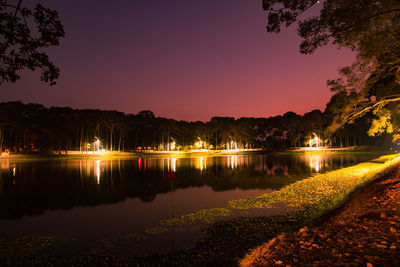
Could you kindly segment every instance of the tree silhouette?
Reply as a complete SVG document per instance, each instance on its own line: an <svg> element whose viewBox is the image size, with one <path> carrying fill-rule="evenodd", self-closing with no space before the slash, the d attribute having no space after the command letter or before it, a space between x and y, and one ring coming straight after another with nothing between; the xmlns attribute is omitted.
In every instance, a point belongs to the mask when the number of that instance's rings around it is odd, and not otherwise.
<svg viewBox="0 0 400 267"><path fill-rule="evenodd" d="M276 33L280 31L282 26L288 26L299 20L300 16L307 17L298 23L298 33L302 39L299 52L306 54L313 53L318 47L331 43L335 44L341 47L347 47L357 52L357 58L353 65L340 69L340 79L328 81L328 86L341 97L349 98L343 106L342 110L336 113L329 128L329 135L342 128L347 123L352 123L358 118L371 112L375 115L369 135L378 135L384 132L393 133L393 140L400 139L400 130L398 104L400 97L400 1L396 0L375 1L369 0L327 0L323 1L309 0L278 1L274 0L263 0L263 7L268 13L267 31ZM319 16L307 15L307 11L317 5L321 6Z"/></svg>
<svg viewBox="0 0 400 267"><path fill-rule="evenodd" d="M306 15L305 12L316 6L320 6L321 10L318 16L310 16L299 22L298 34L302 37L303 40L300 46L300 51L307 54L312 53L319 47L327 44L331 42L340 46L348 47L362 51L364 56L373 57L377 54L385 50L391 50L391 43L396 42L396 34L398 34L400 5L399 1L393 0L378 1L366 0L327 0L323 1L313 0L294 0L290 1L280 0L263 0L263 7L268 13L268 20L267 31L272 32L280 32L282 26L288 26L299 20L299 16Z"/></svg>
<svg viewBox="0 0 400 267"><path fill-rule="evenodd" d="M22 0L14 1L0 0L0 85L4 82L16 82L20 77L18 72L24 69L28 69L33 71L39 69L41 70L41 80L49 83L54 86L56 79L60 76L60 71L52 62L47 54L42 51L43 48L59 45L59 41L65 34L63 27L58 17L57 11L44 7L38 3L32 10L23 6Z"/></svg>
<svg viewBox="0 0 400 267"><path fill-rule="evenodd" d="M175 140L177 149L184 150L191 149L200 138L204 143L204 148L214 149L216 143L219 150L235 144L240 148L287 149L305 145L309 140L313 132L333 146L337 145L365 145L376 144L385 138L374 138L366 136L368 125L371 121L373 114L356 119L354 124L347 125L335 132L326 127L327 123L333 123L341 119L341 110L352 100L347 94L336 94L328 104L324 114L319 110L314 110L301 116L293 112L288 112L283 115L266 118L250 118L214 117L208 122L193 122L179 121L158 117L153 118L139 115L127 114L115 111L93 110L81 110L64 107L53 107L47 108L38 104L24 104L20 102L0 103L0 153L5 150L15 153L60 153L75 150L84 153L91 151L95 148L89 145L99 139L103 147L110 150L127 151L148 148L164 150L168 148L168 143ZM383 131L375 125L372 129L376 131Z"/></svg>

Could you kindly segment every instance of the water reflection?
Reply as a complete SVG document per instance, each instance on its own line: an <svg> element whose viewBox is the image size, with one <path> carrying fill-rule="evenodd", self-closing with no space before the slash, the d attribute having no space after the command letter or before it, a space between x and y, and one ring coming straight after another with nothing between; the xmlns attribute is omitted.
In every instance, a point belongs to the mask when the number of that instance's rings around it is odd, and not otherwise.
<svg viewBox="0 0 400 267"><path fill-rule="evenodd" d="M97 177L97 184L100 184L100 160L96 160L95 176Z"/></svg>
<svg viewBox="0 0 400 267"><path fill-rule="evenodd" d="M228 158L228 167L232 168L230 169L235 169L237 166L238 165L237 160L237 155L234 155L230 156L230 161Z"/></svg>
<svg viewBox="0 0 400 267"><path fill-rule="evenodd" d="M167 158L162 160L167 161L167 171L170 172L176 172L176 163L177 159L175 158Z"/></svg>
<svg viewBox="0 0 400 267"><path fill-rule="evenodd" d="M201 157L199 159L199 165L200 171L203 171L204 167L203 168L204 159L205 158Z"/></svg>
<svg viewBox="0 0 400 267"><path fill-rule="evenodd" d="M230 156L179 158L170 157L158 158L138 158L127 160L65 160L26 162L0 162L0 218L20 218L26 215L36 215L41 214L47 210L64 210L79 206L96 206L108 203L121 203L129 199L137 199L144 203L149 203L154 201L158 195L171 192L172 204L175 197L174 192L188 192L194 188L210 188L208 193L193 201L208 203L211 207L214 200L221 201L220 194L227 191L238 192L270 189L275 190L303 178L311 176L313 172L324 172L370 159L372 156L328 155L305 155L291 156L269 155L228 155ZM181 205L192 205L190 202Z"/></svg>
<svg viewBox="0 0 400 267"><path fill-rule="evenodd" d="M319 172L323 164L323 160L321 156L319 155L311 155L309 158L309 164L312 171Z"/></svg>
<svg viewBox="0 0 400 267"><path fill-rule="evenodd" d="M346 166L348 165L347 161L350 160L356 156L349 156L345 157L341 156L335 156L337 157L327 154L328 155L320 154L311 154L309 155L304 155L302 156L302 160L309 162L309 166L312 172L316 172L317 173L326 171L332 168L332 166L337 166L337 165L342 166L342 165ZM333 168L336 169L335 167Z"/></svg>

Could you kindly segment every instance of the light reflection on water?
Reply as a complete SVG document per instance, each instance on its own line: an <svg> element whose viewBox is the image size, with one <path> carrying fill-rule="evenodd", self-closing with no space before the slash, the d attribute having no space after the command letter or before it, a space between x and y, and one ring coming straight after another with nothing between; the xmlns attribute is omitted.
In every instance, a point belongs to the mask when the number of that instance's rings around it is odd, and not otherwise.
<svg viewBox="0 0 400 267"><path fill-rule="evenodd" d="M87 178L94 177L97 185L101 184L104 176L105 181L115 178L122 179L126 179L130 173L140 177L140 174L147 173L153 178L162 179L165 172L183 172L180 178L183 178L190 182L194 176L219 176L228 177L234 175L242 175L242 179L245 180L255 176L291 176L298 175L299 177L308 176L314 172L323 172L351 165L371 158L371 156L353 155L342 155L305 154L296 156L258 155L254 156L244 155L232 155L212 157L203 156L187 158L166 157L160 158L152 158L146 157L129 160L93 160L89 159L39 162L20 162L4 161L0 162L0 177L5 177L0 183L4 185L9 177L13 177L17 178L19 183L29 183L42 178L35 174L38 172L45 173L44 177L50 176L55 172L62 172L62 177L69 177L73 178L78 176L82 179ZM79 168L79 175L76 175L75 170ZM32 170L32 173L27 173L28 169ZM220 168L223 172L216 172Z"/></svg>
<svg viewBox="0 0 400 267"><path fill-rule="evenodd" d="M237 167L257 163L257 160L251 159L251 156L246 156L231 155L227 156L221 156L217 157L201 156L189 158L178 158L172 157L156 158L152 158L140 157L136 159L137 168L139 171L143 171L154 169L159 169L164 170L170 172L176 172L177 167L181 165L202 171L207 169L207 165L213 165L217 164L232 169L236 169ZM216 161L215 158L220 158ZM221 162L224 160L226 162Z"/></svg>
<svg viewBox="0 0 400 267"><path fill-rule="evenodd" d="M302 155L302 160L309 162L309 165L312 172L316 172L317 173L323 171L323 170L328 168L329 169L334 163L334 161L338 161L340 165L345 165L346 167L346 162L342 162L347 160L347 158L341 157L332 157L332 155L326 154L304 154L306 155Z"/></svg>
<svg viewBox="0 0 400 267"><path fill-rule="evenodd" d="M195 211L224 205L231 199L257 196L310 176L314 173L327 171L355 164L372 158L374 156L350 155L288 155L233 155L209 157L205 156L182 158L169 157L157 158L142 157L124 160L63 160L22 162L0 161L0 220L1 236L24 234L60 234L96 238L124 233L140 232L161 220Z"/></svg>
<svg viewBox="0 0 400 267"><path fill-rule="evenodd" d="M204 167L203 168L204 159L205 158L201 157L200 156L199 161L200 170L203 171Z"/></svg>
<svg viewBox="0 0 400 267"><path fill-rule="evenodd" d="M97 184L100 184L100 160L96 160L96 164L95 175L97 178Z"/></svg>
<svg viewBox="0 0 400 267"><path fill-rule="evenodd" d="M114 179L112 178L126 179L129 172L133 172L135 176L141 176L140 173L147 173L154 177L162 178L164 172L179 172L186 171L183 175L186 180L190 181L193 175L209 176L213 174L219 176L243 175L242 180L254 176L289 176L298 175L299 177L308 176L312 173L323 172L351 165L371 158L371 156L365 155L356 155L305 154L296 156L258 155L254 156L244 155L232 155L213 157L202 156L187 158L166 157L160 158L152 158L146 157L129 160L90 160L92 159L39 162L20 162L4 161L0 162L0 177L6 176L0 183L3 185L7 182L7 172L10 176L17 178L19 183L29 183L31 180L42 179L34 174L40 171L50 175L55 171L68 172L61 175L76 177L75 170L79 168L79 176L81 179L94 177L97 185L102 184L103 175L105 180ZM29 166L35 172L30 174L26 172ZM45 169L37 170L45 164ZM216 173L216 169L221 169L222 172ZM196 174L196 170L201 171Z"/></svg>
<svg viewBox="0 0 400 267"><path fill-rule="evenodd" d="M309 163L311 170L315 172L319 172L324 163L324 160L322 156L320 155L309 155Z"/></svg>

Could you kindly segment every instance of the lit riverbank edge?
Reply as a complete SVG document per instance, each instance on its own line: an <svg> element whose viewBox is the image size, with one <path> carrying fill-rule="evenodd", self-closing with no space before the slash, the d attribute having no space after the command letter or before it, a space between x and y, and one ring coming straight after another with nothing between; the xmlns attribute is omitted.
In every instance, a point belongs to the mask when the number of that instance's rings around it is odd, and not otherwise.
<svg viewBox="0 0 400 267"><path fill-rule="evenodd" d="M4 153L0 154L0 160L37 160L60 159L98 159L102 160L113 159L124 159L144 157L174 157L178 158L180 157L203 156L234 155L243 154L265 153L269 151L264 151L260 149L239 149L237 150L208 150L186 151L157 151L129 152L108 151L100 152L89 152L71 151L59 153L47 153L39 154L41 153L23 154L12 154Z"/></svg>
<svg viewBox="0 0 400 267"><path fill-rule="evenodd" d="M400 163L400 154L382 156L373 160L349 167L323 174L318 174L314 176L289 185L279 190L258 197L232 200L223 207L198 211L175 218L162 221L155 227L146 231L146 235L160 234L168 231L171 225L179 227L199 221L211 224L204 230L205 234L202 240L196 243L196 247L165 253L154 254L149 256L136 256L132 257L110 256L105 257L101 248L93 250L91 254L73 257L67 256L43 256L40 251L35 249L36 257L45 262L76 264L83 261L88 265L95 265L103 263L133 264L144 265L150 264L159 265L166 262L170 265L193 264L231 265L237 263L249 250L265 242L281 233L295 231L306 225L313 223L324 215L339 207L350 198L353 193L370 182L384 176ZM273 207L282 203L296 210L283 216L275 216L255 217L243 216L235 218L230 218L235 212L258 208L263 209ZM25 257L13 258L12 254L5 254L2 250L0 256L8 255L9 260L23 261ZM114 240L119 243L119 237Z"/></svg>
<svg viewBox="0 0 400 267"><path fill-rule="evenodd" d="M265 154L279 154L283 155L298 154L373 154L381 155L389 152L373 148L363 147L348 147L344 148L321 148L317 149L303 148L288 150L276 151L272 150L254 149L221 150L206 150L184 151L165 151L121 152L116 151L92 152L68 151L67 154L64 150L60 153L32 153L30 154L14 153L9 154L4 152L0 154L0 160L32 161L37 160L66 159L86 159L105 160L137 158L158 157L174 157L178 158L185 157L208 156L240 155Z"/></svg>

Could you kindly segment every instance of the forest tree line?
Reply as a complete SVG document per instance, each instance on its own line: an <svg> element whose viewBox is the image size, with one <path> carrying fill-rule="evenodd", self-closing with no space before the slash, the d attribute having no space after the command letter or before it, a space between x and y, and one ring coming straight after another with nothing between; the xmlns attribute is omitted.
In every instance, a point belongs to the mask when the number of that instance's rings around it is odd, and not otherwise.
<svg viewBox="0 0 400 267"><path fill-rule="evenodd" d="M14 153L29 153L36 152L40 153L68 151L72 150L85 151L91 150L90 146L98 139L104 149L111 151L127 151L148 149L157 150L167 150L167 144L173 141L177 144L174 150L185 150L194 149L193 145L200 140L204 143L202 148L211 150L220 149L226 149L229 144L235 142L236 148L258 148L272 150L279 150L307 146L314 133L321 139L321 145L341 147L367 145L381 145L385 143L390 143L390 137L384 135L376 137L369 137L367 133L373 113L358 119L335 132L329 131L335 109L340 109L341 101L336 94L328 104L324 112L316 109L301 116L293 112L288 112L282 115L266 118L250 118L214 117L206 122L198 121L194 122L180 121L155 116L153 112L148 110L142 111L137 114L126 114L116 111L95 110L87 109L74 109L67 107L53 107L47 108L39 104L24 104L20 102L14 102L0 103L0 152L8 151Z"/></svg>

